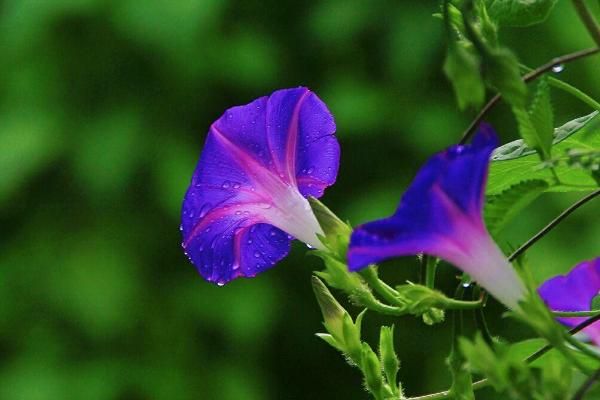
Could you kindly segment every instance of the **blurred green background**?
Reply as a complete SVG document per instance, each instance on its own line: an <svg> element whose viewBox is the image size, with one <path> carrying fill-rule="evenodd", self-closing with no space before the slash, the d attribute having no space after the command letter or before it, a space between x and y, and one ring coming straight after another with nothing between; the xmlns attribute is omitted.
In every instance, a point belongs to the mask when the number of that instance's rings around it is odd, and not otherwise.
<svg viewBox="0 0 600 400"><path fill-rule="evenodd" d="M341 216L355 224L391 213L408 182L428 155L457 140L474 112L458 112L451 88L440 71L445 51L441 23L430 15L437 11L437 1L396 1L338 0L316 1L200 0L5 0L0 3L0 399L26 399L367 399L358 374L313 334L323 328L309 284L311 271L321 267L317 257L305 257L305 247L296 244L291 256L274 269L252 280L238 280L220 289L202 280L180 250L179 208L209 126L229 106L243 104L278 88L308 85L328 104L336 119L343 155L338 181L322 200ZM366 315L366 337L374 341L378 322L396 323L397 346L402 362L401 376L410 395L446 388L450 379L443 363L449 348L448 324L429 327L410 317L395 320ZM566 270L578 261L598 256L600 204L587 204L528 253L538 280ZM501 31L501 38L530 66L542 64L551 57L593 45L567 2L561 2L548 21L539 27ZM546 195L509 227L503 245L517 246L580 195ZM600 99L599 58L569 64L561 76ZM382 265L382 273L393 283L417 279L418 269L413 259L400 259ZM553 93L559 124L591 110L560 93ZM502 320L499 306L492 304L491 330L512 339L528 336L521 326ZM505 140L515 139L513 116L501 105L490 117ZM448 290L454 285L454 269L445 265L441 272L441 288Z"/></svg>

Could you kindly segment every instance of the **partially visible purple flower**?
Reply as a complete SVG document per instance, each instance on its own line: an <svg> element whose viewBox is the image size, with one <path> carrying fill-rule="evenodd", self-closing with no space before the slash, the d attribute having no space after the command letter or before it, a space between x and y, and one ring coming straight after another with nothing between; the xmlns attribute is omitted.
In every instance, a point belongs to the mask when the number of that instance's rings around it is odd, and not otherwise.
<svg viewBox="0 0 600 400"><path fill-rule="evenodd" d="M444 259L466 272L493 295L510 308L516 309L526 293L524 286L509 262L487 232L482 216L484 193L490 156L497 143L497 138L491 127L483 124L471 145L457 145L435 155L423 166L402 198L399 207L391 217L365 224L356 228L352 234L348 254L349 267L354 272L370 264L392 257L423 253Z"/></svg>
<svg viewBox="0 0 600 400"><path fill-rule="evenodd" d="M335 122L325 104L313 93L305 88L279 90L267 97L262 97L247 105L230 108L211 126L199 161L184 199L182 213L183 248L202 276L209 281L223 284L237 277L251 277L271 267L289 252L291 238L296 238L315 248L324 248L316 235L323 233L306 199L307 196L321 197L325 188L335 182L339 164L340 149L335 134Z"/></svg>
<svg viewBox="0 0 600 400"><path fill-rule="evenodd" d="M566 275L560 275L549 279L542 284L538 290L538 292L550 309L554 311L565 311L569 312L578 311L590 311L592 307L592 301L600 292L600 256L598 258L580 263L576 266ZM595 344L600 345L600 322L596 322L583 330ZM584 321L586 317L569 317L556 319L566 326L573 327Z"/></svg>

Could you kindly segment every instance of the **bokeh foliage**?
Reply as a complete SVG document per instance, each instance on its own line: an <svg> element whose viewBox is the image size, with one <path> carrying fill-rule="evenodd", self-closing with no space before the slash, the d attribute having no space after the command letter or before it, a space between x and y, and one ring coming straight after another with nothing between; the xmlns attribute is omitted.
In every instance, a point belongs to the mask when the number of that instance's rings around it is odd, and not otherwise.
<svg viewBox="0 0 600 400"><path fill-rule="evenodd" d="M329 105L336 118L343 155L339 179L322 200L340 216L355 224L390 214L404 188L427 155L457 140L474 112L459 112L450 86L442 72L445 49L442 23L431 15L439 9L436 1L340 0L307 1L161 0L6 0L0 4L0 350L0 399L275 399L368 398L358 387L358 376L312 334L320 329L320 315L310 287L310 271L320 266L317 257L305 257L301 245L275 269L255 279L238 281L219 289L201 280L180 249L179 224L180 204L210 123L231 105L242 104L281 87L308 85ZM395 323L396 346L404 367L400 373L409 394L445 388L450 380L443 363L450 346L447 326L427 327L407 317ZM597 256L600 227L590 222L599 215L600 205L590 203L528 253L537 280L566 271L577 262ZM548 21L534 28L505 28L500 36L528 66L540 65L552 57L593 44L567 2L559 2ZM518 245L579 195L546 194L509 226L502 240L507 247ZM567 66L561 77L586 89L592 97L600 98L599 60L595 58ZM587 107L561 93L552 93L557 125L590 112ZM415 260L405 259L383 264L382 273L399 283L418 276ZM498 107L490 118L506 142L518 137L508 107ZM523 337L519 326L504 324L500 318L491 322L493 332L511 337ZM454 270L443 265L441 277L447 288L452 287Z"/></svg>

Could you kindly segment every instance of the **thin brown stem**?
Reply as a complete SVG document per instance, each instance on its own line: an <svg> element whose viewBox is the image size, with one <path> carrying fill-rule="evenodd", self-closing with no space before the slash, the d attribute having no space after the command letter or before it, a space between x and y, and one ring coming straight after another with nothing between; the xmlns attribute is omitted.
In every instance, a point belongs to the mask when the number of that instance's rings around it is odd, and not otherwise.
<svg viewBox="0 0 600 400"><path fill-rule="evenodd" d="M600 194L600 188L582 198L572 205L565 210L541 230L535 235L522 245L515 251L509 256L509 261L513 261L527 250L540 239L548 233L564 219L580 207Z"/></svg>
<svg viewBox="0 0 600 400"><path fill-rule="evenodd" d="M524 82L529 82L536 79L553 68L558 65L564 64L599 53L600 52L600 48L590 48L554 58L547 63L539 67L524 75L522 78ZM467 142L474 133L481 122L493 107L501 100L501 94L497 94L489 100L480 111L463 134L459 144L463 144Z"/></svg>
<svg viewBox="0 0 600 400"><path fill-rule="evenodd" d="M584 0L573 0L574 7L583 23L591 36L598 46L600 46L600 26L592 14L591 11L585 3Z"/></svg>

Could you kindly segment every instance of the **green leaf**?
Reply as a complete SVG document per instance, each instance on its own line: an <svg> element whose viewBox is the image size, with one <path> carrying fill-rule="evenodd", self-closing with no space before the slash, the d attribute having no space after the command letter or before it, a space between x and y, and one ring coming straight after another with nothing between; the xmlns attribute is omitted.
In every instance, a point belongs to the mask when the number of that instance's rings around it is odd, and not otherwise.
<svg viewBox="0 0 600 400"><path fill-rule="evenodd" d="M471 50L466 47L464 41L459 42L451 42L448 48L448 52L445 60L443 70L453 86L457 101L461 110L471 106L475 108L479 108L485 99L485 87L481 77L480 63L479 57Z"/></svg>
<svg viewBox="0 0 600 400"><path fill-rule="evenodd" d="M509 160L536 153L535 150L527 145L524 140L520 139L508 143L497 148L492 155L492 161L498 161ZM568 122L554 130L553 145L555 145L566 139L584 127L598 115L598 111L595 111L587 115L577 118Z"/></svg>
<svg viewBox="0 0 600 400"><path fill-rule="evenodd" d="M518 26L522 27L540 23L545 20L552 10L558 0L484 0L491 18L501 25L510 26Z"/></svg>
<svg viewBox="0 0 600 400"><path fill-rule="evenodd" d="M549 152L542 145L537 131L527 110L523 107L513 107L513 113L515 116L518 126L518 130L519 134L529 146L535 149L535 151L539 153L541 158L545 160L549 158Z"/></svg>
<svg viewBox="0 0 600 400"><path fill-rule="evenodd" d="M537 179L544 180L550 184L546 191L565 192L591 190L598 187L598 183L586 169L560 161L568 159L567 152L575 149L585 151L600 151L600 118L594 118L598 114L594 112L593 121L575 124L579 126L574 130L555 130L555 144L552 149L555 159L554 170L561 183L555 183L554 178L549 169L544 167L537 156L531 153L518 142L503 146L492 158L486 191L488 195L498 194L516 184L523 181ZM567 137L563 140L560 136L566 132Z"/></svg>
<svg viewBox="0 0 600 400"><path fill-rule="evenodd" d="M499 91L507 102L514 107L521 109L525 106L527 95L527 88L520 75L518 58L507 48L488 48L482 53L483 59L483 67L484 75L488 83Z"/></svg>
<svg viewBox="0 0 600 400"><path fill-rule="evenodd" d="M530 143L533 148L537 149L544 158L549 157L553 140L554 126L554 117L550 97L550 89L547 80L542 78L539 82L529 113L531 121L536 133L535 141Z"/></svg>
<svg viewBox="0 0 600 400"><path fill-rule="evenodd" d="M495 235L501 231L504 226L548 188L548 183L543 180L527 180L516 184L496 195L490 196L486 201L484 213L487 227L491 234Z"/></svg>

